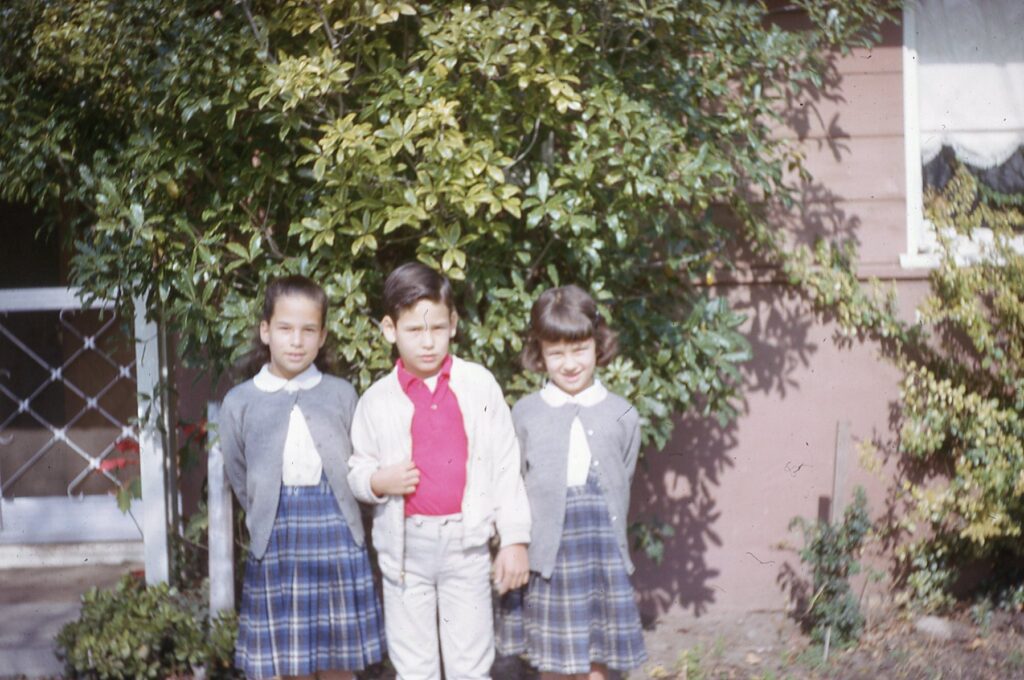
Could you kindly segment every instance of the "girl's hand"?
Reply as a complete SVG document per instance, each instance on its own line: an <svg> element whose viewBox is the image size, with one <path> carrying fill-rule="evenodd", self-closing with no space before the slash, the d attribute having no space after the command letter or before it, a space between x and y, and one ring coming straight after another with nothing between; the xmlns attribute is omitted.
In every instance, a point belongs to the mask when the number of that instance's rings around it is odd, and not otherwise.
<svg viewBox="0 0 1024 680"><path fill-rule="evenodd" d="M370 482L371 489L376 496L391 495L404 495L414 492L420 480L420 473L411 460L380 468L371 475Z"/></svg>
<svg viewBox="0 0 1024 680"><path fill-rule="evenodd" d="M493 578L499 595L526 585L529 579L529 568L527 548L525 544L514 544L501 547L495 559Z"/></svg>

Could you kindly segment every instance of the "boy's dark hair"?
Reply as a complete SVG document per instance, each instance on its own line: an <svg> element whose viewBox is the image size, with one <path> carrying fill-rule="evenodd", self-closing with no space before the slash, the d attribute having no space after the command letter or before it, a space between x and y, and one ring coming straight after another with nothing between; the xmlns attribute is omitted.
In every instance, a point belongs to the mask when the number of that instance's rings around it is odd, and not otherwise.
<svg viewBox="0 0 1024 680"><path fill-rule="evenodd" d="M455 311L454 296L450 282L446 277L425 264L413 261L401 265L390 273L384 283L383 296L384 313L396 322L401 311L413 306L421 300L425 299L445 305L451 313Z"/></svg>
<svg viewBox="0 0 1024 680"><path fill-rule="evenodd" d="M278 299L283 296L301 295L317 303L321 311L320 319L321 327L325 329L329 303L326 293L320 285L307 277L300 275L290 275L271 280L266 289L261 312L261 321L270 322ZM258 373L262 366L270 361L269 348L262 343L258 328L256 328L251 350L241 359L242 374L246 377L250 377ZM324 372L332 372L334 363L328 340L320 350L314 362L318 369Z"/></svg>
<svg viewBox="0 0 1024 680"><path fill-rule="evenodd" d="M541 351L541 342L580 341L594 338L596 346L597 366L604 366L616 356L618 350L617 335L607 324L597 309L596 303L588 293L574 284L545 290L532 305L527 337L521 356L521 362L526 369L543 373L545 367Z"/></svg>

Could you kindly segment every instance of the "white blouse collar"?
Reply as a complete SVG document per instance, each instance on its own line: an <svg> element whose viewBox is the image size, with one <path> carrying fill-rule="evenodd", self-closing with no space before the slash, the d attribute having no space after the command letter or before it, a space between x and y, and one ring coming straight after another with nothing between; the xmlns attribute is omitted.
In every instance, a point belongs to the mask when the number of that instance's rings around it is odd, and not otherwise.
<svg viewBox="0 0 1024 680"><path fill-rule="evenodd" d="M298 375L290 379L286 379L270 373L269 363L263 366L260 371L253 379L255 386L263 392L276 392L283 389L287 392L310 389L321 383L323 373L313 364Z"/></svg>
<svg viewBox="0 0 1024 680"><path fill-rule="evenodd" d="M558 407L570 403L574 403L584 406L592 406L600 402L607 396L608 391L596 377L593 384L575 395L571 395L561 389L553 381L548 381L540 391L540 395L549 406Z"/></svg>

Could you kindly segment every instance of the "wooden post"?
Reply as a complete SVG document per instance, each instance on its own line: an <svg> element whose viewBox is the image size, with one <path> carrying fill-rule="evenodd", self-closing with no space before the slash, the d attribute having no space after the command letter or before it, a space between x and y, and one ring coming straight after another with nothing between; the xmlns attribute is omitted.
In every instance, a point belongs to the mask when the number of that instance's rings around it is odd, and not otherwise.
<svg viewBox="0 0 1024 680"><path fill-rule="evenodd" d="M174 391L172 387L173 379L172 374L174 362L169 348L167 327L164 319L163 308L159 307L157 311L157 340L160 381L158 385L160 411L159 418L164 456L165 503L167 510L167 519L170 535L182 535L183 531L180 520L182 512L181 504L182 500L178 487L178 479L176 406L173 396ZM174 555L172 551L171 556L171 566L172 570Z"/></svg>
<svg viewBox="0 0 1024 680"><path fill-rule="evenodd" d="M851 445L851 423L847 421L838 421L836 431L836 438L834 454L834 471L832 489L832 499L830 515L830 523L834 524L841 521L847 504L846 491L847 479ZM823 662L827 664L830 651L832 629L830 625L826 630L823 653Z"/></svg>
<svg viewBox="0 0 1024 680"><path fill-rule="evenodd" d="M208 402L207 418L212 436L210 440L207 465L208 485L208 523L210 606L211 615L227 610L233 610L235 606L233 536L233 511L231 493L225 473L223 457L215 427L219 416L219 402Z"/></svg>
<svg viewBox="0 0 1024 680"><path fill-rule="evenodd" d="M157 324L147 318L145 303L143 299L137 297L134 301L135 320L136 379L137 383L139 430L139 453L142 496L144 502L143 521L144 559L146 583L168 582L170 567L169 519L167 504L167 470L162 435L159 427L161 415L159 342Z"/></svg>
<svg viewBox="0 0 1024 680"><path fill-rule="evenodd" d="M841 520L848 501L847 494L847 488L848 467L852 448L851 431L852 427L850 421L839 421L837 425L834 458L834 470L830 519L833 524Z"/></svg>

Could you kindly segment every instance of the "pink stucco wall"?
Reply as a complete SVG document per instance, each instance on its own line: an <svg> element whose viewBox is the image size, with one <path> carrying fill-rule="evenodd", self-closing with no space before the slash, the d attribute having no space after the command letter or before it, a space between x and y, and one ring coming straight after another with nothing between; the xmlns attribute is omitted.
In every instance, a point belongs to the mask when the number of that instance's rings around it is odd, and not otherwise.
<svg viewBox="0 0 1024 680"><path fill-rule="evenodd" d="M859 465L862 442L871 442L883 452L891 449L895 434L890 419L898 391L899 374L871 341L844 346L837 342L834 325L819 322L780 285L757 285L729 291L734 306L749 315L748 332L755 358L744 370L746 391L741 416L725 429L712 419L684 416L664 452L648 452L633 487L633 519L657 518L674 526L676 534L666 540L666 554L660 565L638 555L635 582L647 619L678 609L694 615L787 608L791 601L787 575L802 572L797 552L803 543L800 531L787 528L793 517L815 518L828 511L832 500L837 448L845 458L847 473L838 492L847 500L857 484L868 489L873 516L883 513L887 478L870 473ZM913 300L927 288L919 281L900 284L900 295ZM836 442L841 422L848 422L849 442Z"/></svg>
<svg viewBox="0 0 1024 680"><path fill-rule="evenodd" d="M867 487L874 516L885 511L886 474L872 475L858 464L862 441L891 451L895 436L892 416L900 376L873 341L841 342L832 324L815 316L790 290L766 277L740 275L734 283L715 290L748 316L746 330L755 358L744 368L745 399L740 417L725 429L713 421L683 415L673 439L663 452L648 452L633 488L633 519L655 518L671 523L677 533L666 540L665 558L659 565L638 554L635 581L645 619L673 613L699 616L791 607L791 579L803 575L797 551L802 545L802 534L787 527L794 516L812 519L828 511L832 497L839 423L848 423L849 441L838 443L847 471L839 491L840 506L857 484ZM818 237L854 240L858 245L862 273L894 281L901 310L910 318L916 302L927 292L926 272L901 269L898 261L906 242L900 26L887 28L882 45L870 50L859 50L836 61L835 97L806 95L792 104L793 117L777 133L803 146L814 180L802 186L801 207L777 221L807 243Z"/></svg>

